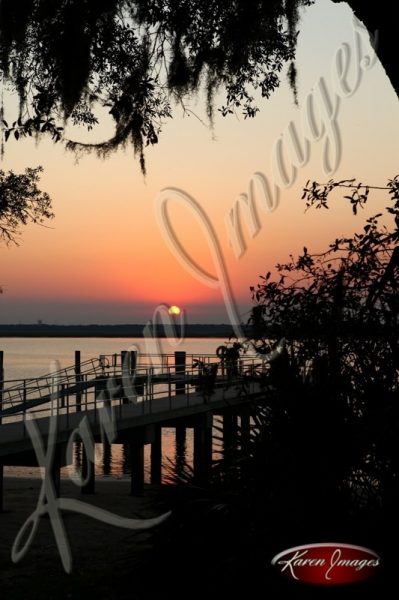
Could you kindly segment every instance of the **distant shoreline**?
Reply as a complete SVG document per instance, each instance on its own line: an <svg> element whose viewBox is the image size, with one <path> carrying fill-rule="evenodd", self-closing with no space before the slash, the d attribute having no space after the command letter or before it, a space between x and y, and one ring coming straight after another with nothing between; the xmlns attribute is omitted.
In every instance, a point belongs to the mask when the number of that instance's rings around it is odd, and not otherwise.
<svg viewBox="0 0 399 600"><path fill-rule="evenodd" d="M38 338L42 337L73 338L79 337L86 338L140 338L144 337L143 331L145 326L143 324L123 325L48 325L42 324L26 325L22 324L20 325L0 325L0 338L9 337L27 337ZM191 325L186 325L183 333L177 328L177 334L185 338L229 338L233 336L233 330L231 325L225 324L216 325L210 324L193 324ZM164 327L157 327L153 332L153 337L162 338L171 337L166 334Z"/></svg>

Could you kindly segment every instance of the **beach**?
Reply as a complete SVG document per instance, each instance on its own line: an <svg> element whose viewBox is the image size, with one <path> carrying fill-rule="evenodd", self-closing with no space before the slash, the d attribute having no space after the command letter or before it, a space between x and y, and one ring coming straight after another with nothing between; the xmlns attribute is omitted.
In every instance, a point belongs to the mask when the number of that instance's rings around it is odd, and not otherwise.
<svg viewBox="0 0 399 600"><path fill-rule="evenodd" d="M24 557L16 565L11 558L11 550L15 539L21 527L37 506L42 480L19 477L5 477L4 482L4 511L0 516L0 584L3 598L62 598L80 598L85 592L90 598L93 592L97 598L124 598L123 579L128 575L131 579L129 598L141 598L141 592L134 585L140 571L151 555L153 535L152 531L134 531L109 525L84 515L63 511L62 517L71 551L73 563L71 573L67 575L62 566L60 555L48 515L41 517L37 531ZM146 488L142 497L130 496L130 480L96 480L96 493L92 495L82 495L79 488L71 481L62 478L60 495L64 498L75 498L127 518L147 518L157 516L166 510L158 505L153 489Z"/></svg>

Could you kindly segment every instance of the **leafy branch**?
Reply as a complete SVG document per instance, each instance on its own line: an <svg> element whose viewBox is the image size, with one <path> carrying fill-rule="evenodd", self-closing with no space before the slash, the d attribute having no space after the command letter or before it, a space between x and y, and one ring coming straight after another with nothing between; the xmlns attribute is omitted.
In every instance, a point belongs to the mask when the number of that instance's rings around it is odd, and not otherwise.
<svg viewBox="0 0 399 600"><path fill-rule="evenodd" d="M18 245L17 239L20 231L20 227L26 225L30 222L44 226L46 221L54 217L52 209L50 196L38 188L38 184L43 168L41 166L34 168L27 168L23 174L16 174L12 171L6 172L0 170L0 238L8 244L13 243Z"/></svg>
<svg viewBox="0 0 399 600"><path fill-rule="evenodd" d="M5 88L16 93L19 99L19 114L12 119L4 118L4 106L0 107L4 141L31 136L38 138L49 135L54 142L61 142L72 152L94 152L106 156L121 147L131 144L145 174L144 148L157 143L164 124L172 115L172 103L182 102L205 87L209 122L213 119L215 94L221 89L225 90L226 100L220 111L225 116L241 109L245 118L256 116L258 109L253 91L260 90L262 97L268 98L279 85L284 64L291 63L289 81L295 90L295 69L292 65L295 57L300 7L311 5L314 0L292 0L281 2L249 2L242 0L232 3L203 2L199 0L165 1L119 0L103 3L54 0L50 2L2 3L2 19L0 25L0 77ZM66 124L82 125L90 130L100 123L99 115L105 107L114 123L114 135L100 143L84 143L64 137Z"/></svg>
<svg viewBox="0 0 399 600"><path fill-rule="evenodd" d="M302 200L306 199L306 210L313 207L317 209L323 208L328 209L328 198L332 191L337 188L345 188L349 189L351 193L344 195L344 199L348 200L352 207L353 214L357 215L358 209L364 207L368 199L370 190L387 190L395 202L394 207L387 207L389 213L397 215L399 208L399 174L391 180L388 180L387 186L379 186L367 185L360 182L357 184L355 179L351 179L338 181L330 180L326 183L311 182L308 180L303 190Z"/></svg>

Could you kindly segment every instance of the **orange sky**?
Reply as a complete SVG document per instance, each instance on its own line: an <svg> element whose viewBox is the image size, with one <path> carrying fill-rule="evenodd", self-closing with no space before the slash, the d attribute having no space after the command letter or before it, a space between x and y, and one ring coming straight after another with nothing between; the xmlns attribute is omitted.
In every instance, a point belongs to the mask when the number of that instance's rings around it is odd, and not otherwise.
<svg viewBox="0 0 399 600"><path fill-rule="evenodd" d="M330 211L304 212L304 204L299 201L303 184L309 179L322 181L330 178L322 164L327 136L332 141L332 129L325 116L320 88L321 76L336 111L335 127L342 142L334 178L356 177L371 184L382 185L398 171L399 130L398 101L379 63L361 73L359 88L350 97L338 99L339 86L333 76L336 51L345 43L351 51L351 65L355 68L356 60L351 12L344 6L322 0L308 10L302 26L298 49L300 109L294 106L292 95L285 81L271 99L261 103L261 111L254 120L245 121L240 117L216 118L213 132L193 116L185 118L177 107L173 119L165 126L159 145L146 151L148 176L145 180L130 152L120 152L104 162L94 157L83 157L77 164L74 156L46 141L36 146L32 140L8 142L2 168L18 172L29 166L44 165L41 187L52 196L56 216L49 229L31 226L25 230L20 247L1 248L0 281L6 291L0 298L0 322L89 323L145 322L159 303L176 304L185 307L189 322L228 322L222 286L211 288L204 278L196 278L171 250L156 218L157 199L164 188L179 188L195 199L214 230L240 316L244 321L250 303L249 286L257 284L258 276L306 245L316 251L324 248L331 239L361 228L362 220L351 216L350 207L337 197ZM280 204L273 213L259 212L259 232L253 240L244 225L243 230L248 249L238 259L229 243L225 221L238 195L246 192L254 172L262 173L272 185L280 185ZM310 158L297 172L294 184L284 189L274 163L276 143L283 133L284 153L288 149L286 129L292 121L299 133L308 127L306 100L310 93L314 99L316 120L326 122L326 131L319 141L309 141ZM216 277L218 268L209 246L209 237L195 212L171 198L169 217L180 243L201 268ZM192 109L203 119L205 113L203 98L191 102ZM377 212L384 202L381 195L370 202L370 212ZM362 36L362 55L371 52L366 38ZM357 70L351 70L347 81L351 86ZM105 135L106 126L94 135ZM8 99L8 108L12 110L13 99ZM287 171L291 162L285 153ZM84 135L72 130L70 135Z"/></svg>

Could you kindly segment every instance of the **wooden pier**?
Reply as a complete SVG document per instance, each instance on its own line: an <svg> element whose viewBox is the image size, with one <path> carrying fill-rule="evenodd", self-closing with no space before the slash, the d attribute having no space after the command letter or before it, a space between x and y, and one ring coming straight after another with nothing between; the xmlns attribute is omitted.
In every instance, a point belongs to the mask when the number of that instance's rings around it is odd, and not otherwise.
<svg viewBox="0 0 399 600"><path fill-rule="evenodd" d="M81 493L93 493L95 489L94 466L91 461L94 456L94 443L113 444L128 444L131 468L131 494L141 494L144 483L144 445L151 444L151 484L161 483L162 449L162 427L175 428L177 445L184 440L187 428L192 428L194 433L194 472L199 481L207 478L212 460L212 429L214 415L221 415L223 422L223 435L225 447L237 444L237 417L241 426L241 444L244 448L249 441L250 430L248 406L250 402L261 400L265 393L265 383L260 381L259 374L264 366L259 358L240 358L234 364L221 361L215 356L196 356L177 351L174 355L139 355L128 352L81 361L80 352L76 350L74 365L39 378L11 381L4 380L3 357L0 352L0 485L0 510L2 506L3 466L38 466L33 436L38 436L44 449L52 452L51 473L56 489L59 494L60 468L73 463L73 442L83 442L82 477L86 480Z"/></svg>

